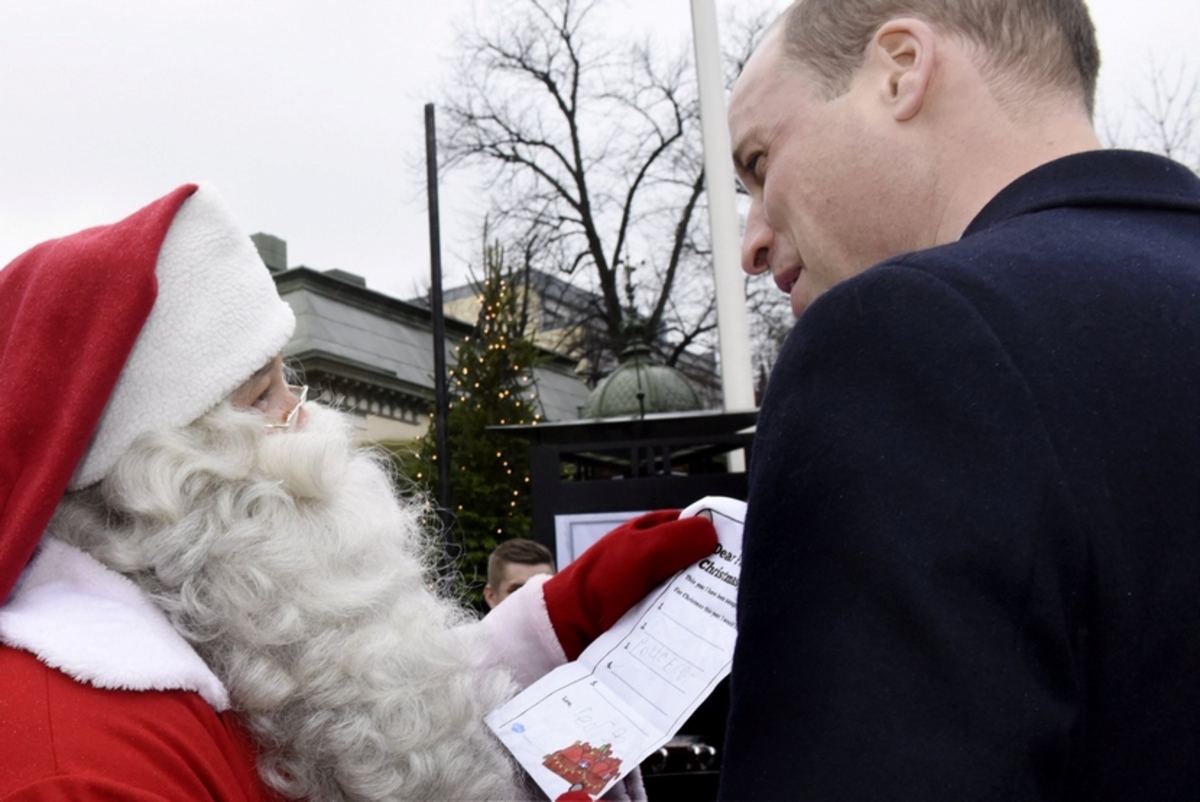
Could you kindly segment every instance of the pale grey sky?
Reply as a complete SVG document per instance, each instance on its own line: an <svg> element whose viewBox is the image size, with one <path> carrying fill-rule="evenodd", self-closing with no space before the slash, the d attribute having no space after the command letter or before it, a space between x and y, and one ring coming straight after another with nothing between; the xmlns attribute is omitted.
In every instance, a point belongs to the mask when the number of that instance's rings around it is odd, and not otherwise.
<svg viewBox="0 0 1200 802"><path fill-rule="evenodd" d="M364 275L373 289L404 296L428 276L428 247L422 170L424 102L434 101L453 45L453 23L468 18L473 0L352 0L340 4L303 0L40 0L0 3L0 235L0 266L40 240L117 219L189 180L210 180L222 192L247 231L267 231L288 240L290 262L325 269L337 267ZM1200 69L1200 0L1090 0L1102 47L1101 104L1119 107L1145 82L1150 58L1169 67ZM690 33L689 0L613 0L612 29L637 39L651 31L663 43L683 42ZM463 276L463 259L475 255L481 209L461 178L443 196L444 252L450 279ZM721 16L736 0L717 0Z"/></svg>

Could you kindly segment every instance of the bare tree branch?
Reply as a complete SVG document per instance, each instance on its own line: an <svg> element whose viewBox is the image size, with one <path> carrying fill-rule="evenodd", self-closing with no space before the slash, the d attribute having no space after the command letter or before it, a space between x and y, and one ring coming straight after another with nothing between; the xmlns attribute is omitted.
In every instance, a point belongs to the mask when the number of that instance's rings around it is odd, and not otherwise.
<svg viewBox="0 0 1200 802"><path fill-rule="evenodd" d="M595 370L613 362L625 345L630 322L640 322L672 363L690 346L711 345L714 318L698 105L689 47L672 56L649 46L609 37L598 18L605 0L498 0L488 6L489 16L459 36L458 68L441 104L447 119L440 146L446 169L469 170L489 189L493 235L518 243L525 268L564 276L597 294L601 300L587 324L605 334L584 347ZM734 60L743 64L768 17L762 13L740 26Z"/></svg>
<svg viewBox="0 0 1200 802"><path fill-rule="evenodd" d="M1155 62L1151 55L1145 86L1132 98L1133 112L1131 117L1114 119L1110 114L1102 114L1098 128L1103 141L1110 146L1135 148L1157 153L1185 164L1200 172L1200 70L1189 71L1183 63L1173 70Z"/></svg>

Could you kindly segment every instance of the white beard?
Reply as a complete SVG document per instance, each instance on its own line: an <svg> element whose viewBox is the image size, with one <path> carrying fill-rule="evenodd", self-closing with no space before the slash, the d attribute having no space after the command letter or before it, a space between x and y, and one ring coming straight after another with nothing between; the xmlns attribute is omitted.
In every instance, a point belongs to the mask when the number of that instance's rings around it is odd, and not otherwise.
<svg viewBox="0 0 1200 802"><path fill-rule="evenodd" d="M460 606L432 591L426 569L437 552L422 529L420 504L398 502L387 471L376 457L352 446L345 417L327 410L313 410L303 431L266 436L260 417L221 406L184 430L142 437L101 484L67 496L59 507L49 533L84 550L142 587L222 680L260 748L259 771L265 781L287 796L314 800L459 799L516 799L527 795L508 756L483 725L483 716L513 693L507 674L484 670L452 627L472 619Z"/></svg>

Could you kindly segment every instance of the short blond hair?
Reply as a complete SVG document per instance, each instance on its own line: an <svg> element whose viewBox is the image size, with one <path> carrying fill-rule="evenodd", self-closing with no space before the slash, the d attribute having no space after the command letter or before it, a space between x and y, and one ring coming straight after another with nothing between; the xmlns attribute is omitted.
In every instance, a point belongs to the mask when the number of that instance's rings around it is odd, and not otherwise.
<svg viewBox="0 0 1200 802"><path fill-rule="evenodd" d="M862 65L868 45L877 30L890 19L912 16L956 33L979 47L984 57L983 66L989 77L1009 85L1038 90L1054 89L1080 95L1090 116L1094 113L1096 82L1101 62L1094 27L1084 0L797 0L784 13L781 19L786 54L812 71L828 96L835 97L847 91L852 77Z"/></svg>

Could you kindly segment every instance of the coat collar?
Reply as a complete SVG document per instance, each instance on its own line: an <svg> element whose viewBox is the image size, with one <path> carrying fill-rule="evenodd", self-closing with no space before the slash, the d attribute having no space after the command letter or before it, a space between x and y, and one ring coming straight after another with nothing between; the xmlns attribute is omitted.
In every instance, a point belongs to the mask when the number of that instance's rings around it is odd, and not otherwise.
<svg viewBox="0 0 1200 802"><path fill-rule="evenodd" d="M1200 179L1186 167L1163 157L1138 151L1104 150L1073 154L1042 165L1016 179L993 198L979 213L963 233L965 237L1020 215L1060 207L1112 206L1169 209L1200 213Z"/></svg>
<svg viewBox="0 0 1200 802"><path fill-rule="evenodd" d="M205 662L178 633L161 610L131 581L108 569L87 554L60 541L44 538L35 556L25 570L7 603L0 610L0 642L35 654L39 660L77 680L99 688L141 691L181 690L197 692L219 713L230 706L227 690Z"/></svg>

